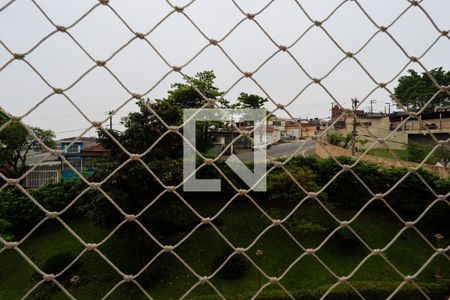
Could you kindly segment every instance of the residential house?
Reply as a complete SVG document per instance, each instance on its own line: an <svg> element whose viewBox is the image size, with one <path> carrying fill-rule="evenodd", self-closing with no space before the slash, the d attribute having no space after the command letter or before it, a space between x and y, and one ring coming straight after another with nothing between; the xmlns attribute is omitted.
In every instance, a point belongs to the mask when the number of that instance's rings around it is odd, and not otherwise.
<svg viewBox="0 0 450 300"><path fill-rule="evenodd" d="M24 184L25 188L36 188L46 184L58 182L60 180L69 180L78 177L74 170L58 156L40 151L34 151L29 154L27 160L26 164L32 171L25 177ZM86 164L94 158L102 156L108 151L98 144L96 138L83 138L67 138L59 141L57 147L62 153L64 157L78 172L82 173L91 172Z"/></svg>

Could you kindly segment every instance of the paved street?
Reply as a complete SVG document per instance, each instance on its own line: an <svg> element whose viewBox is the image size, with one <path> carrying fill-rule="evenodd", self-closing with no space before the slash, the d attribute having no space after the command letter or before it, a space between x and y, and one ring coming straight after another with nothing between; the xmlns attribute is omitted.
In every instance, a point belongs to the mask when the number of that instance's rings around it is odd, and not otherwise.
<svg viewBox="0 0 450 300"><path fill-rule="evenodd" d="M297 153L306 156L310 155L314 153L315 141L308 141L301 140L297 141L293 141L293 142L274 145L267 151L268 156L275 158L289 155L297 151L301 147L300 151ZM236 154L238 158L239 158L243 161L249 161L253 160L253 151L246 151Z"/></svg>

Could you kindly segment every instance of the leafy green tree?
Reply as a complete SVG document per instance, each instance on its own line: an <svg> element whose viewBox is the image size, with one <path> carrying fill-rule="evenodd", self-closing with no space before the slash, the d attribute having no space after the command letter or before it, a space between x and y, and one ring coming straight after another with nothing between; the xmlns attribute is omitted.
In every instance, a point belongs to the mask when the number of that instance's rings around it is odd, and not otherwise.
<svg viewBox="0 0 450 300"><path fill-rule="evenodd" d="M205 104L205 100L203 96L210 99L215 99L223 94L214 84L215 74L211 71L198 72L195 76L185 78L186 83L176 83L171 85L172 89L168 91L167 97L160 99L150 100L146 100L145 103L138 102L139 111L130 113L122 119L122 123L126 129L122 132L112 131L111 133L125 148L134 153L143 153L148 149L168 130L161 120L169 126L180 126L183 122L183 109L194 108L202 108ZM168 134L154 147L146 157L146 159L156 159L169 158L176 159L182 157L183 141L177 134ZM205 152L212 144L212 138L210 132L211 125L215 123L205 121L196 123L197 143L197 149L201 152ZM100 139L106 148L110 149L115 161L120 161L124 159L125 155L118 145L111 140L108 135L100 132ZM228 105L227 100L221 99L218 104L224 108Z"/></svg>
<svg viewBox="0 0 450 300"><path fill-rule="evenodd" d="M130 162L116 171L116 168L129 158L108 134L100 132L100 141L110 153L99 164L90 180L96 182L102 181L106 176L110 176L102 187L114 201L125 213L137 215L144 211L139 217L139 221L151 234L164 243L173 243L173 235L191 229L191 225L199 219L172 193L160 194L164 189L160 181L167 185L176 186L183 180L182 176L183 164L181 159L183 150L183 139L176 133L167 133L167 126L180 126L183 122L183 109L203 107L206 103L204 97L216 99L223 94L214 84L215 75L211 70L199 73L192 77L186 77L185 82L172 85L165 98L138 102L138 111L130 113L121 120L125 131L108 131L120 144L130 152L139 154L146 153L142 158L143 163L136 161ZM113 228L124 218L101 193L93 191L80 200L80 210L96 222L109 228ZM160 250L139 228L131 223L121 229L120 236L135 245L129 254L131 258L128 265L137 267L126 272L135 273ZM198 151L206 151L211 141L211 135L209 131L212 122L196 122L197 142ZM226 100L219 100L219 106L227 106ZM150 208L149 204L159 195L159 199ZM153 278L156 271L150 271L149 276ZM151 173L156 174L156 178Z"/></svg>
<svg viewBox="0 0 450 300"><path fill-rule="evenodd" d="M394 90L394 94L398 100L398 102L410 111L414 111L416 112L422 109L426 104L439 90L439 89L431 80L429 75L425 72L420 74L411 69L407 71L410 74L400 77L397 87ZM444 71L442 67L430 70L430 75L436 80L439 85L449 86L450 82L450 71ZM437 107L445 106L450 104L450 95L444 92L440 92L434 100L426 107L426 111L433 112Z"/></svg>
<svg viewBox="0 0 450 300"><path fill-rule="evenodd" d="M32 150L40 150L42 147L37 141L26 129L22 124L15 122L6 126L0 133L0 166L2 167L4 175L11 178L16 178L21 176L27 169L26 160ZM56 144L54 140L55 134L50 130L46 130L36 127L31 127L36 136L46 145L51 148L55 148ZM6 123L10 119L4 114L0 112L0 126Z"/></svg>
<svg viewBox="0 0 450 300"><path fill-rule="evenodd" d="M245 108L255 109L262 108L268 101L269 100L258 95L252 94L243 93L242 91L237 99L237 107L247 109Z"/></svg>

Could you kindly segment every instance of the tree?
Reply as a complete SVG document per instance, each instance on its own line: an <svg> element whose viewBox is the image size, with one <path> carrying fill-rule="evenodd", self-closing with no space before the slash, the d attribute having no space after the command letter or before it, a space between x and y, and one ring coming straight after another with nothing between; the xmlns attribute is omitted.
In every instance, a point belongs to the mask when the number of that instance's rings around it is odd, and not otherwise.
<svg viewBox="0 0 450 300"><path fill-rule="evenodd" d="M400 104L404 106L407 110L416 112L422 109L426 104L440 89L431 80L429 75L430 75L436 80L439 85L449 86L450 82L450 71L444 71L442 67L431 70L428 75L426 72L419 74L412 69L408 70L409 75L401 76L397 86L394 90L394 94ZM436 108L448 105L450 105L450 94L441 91L436 97L426 108L425 110L432 113Z"/></svg>
<svg viewBox="0 0 450 300"><path fill-rule="evenodd" d="M237 99L238 103L237 102L237 107L247 109L245 108L255 109L262 108L267 101L269 100L258 95L252 94L243 93L242 91Z"/></svg>
<svg viewBox="0 0 450 300"><path fill-rule="evenodd" d="M13 122L5 127L0 133L0 166L2 167L4 175L11 178L18 178L27 170L26 161L30 153L29 151L42 149L42 147L37 141L26 129L21 123ZM37 137L46 145L51 148L55 148L56 144L54 140L55 134L50 130L46 130L36 127L31 127L32 130ZM4 114L0 112L0 126L6 123L10 119Z"/></svg>
<svg viewBox="0 0 450 300"><path fill-rule="evenodd" d="M101 165L91 177L91 181L100 182L107 176L112 176L101 186L120 208L128 214L138 214L146 210L138 219L154 236L165 243L177 233L191 229L192 225L199 219L172 193L163 194L150 208L144 209L164 190L159 181L170 186L177 186L183 179L183 164L181 158L183 150L183 140L177 133L170 133L161 138L168 130L167 126L180 126L183 121L183 109L203 107L206 103L204 97L215 99L223 94L214 84L215 74L211 71L207 71L185 78L187 82L173 84L166 97L137 103L139 110L128 114L121 121L125 128L122 132L112 130L108 132L125 148L131 153L142 154L151 148L142 159L143 163L133 160L115 172L116 168L129 158L117 144L105 132L100 132L100 142L110 152ZM129 222L127 226L122 226L120 235L135 246L131 249L128 272L135 273L161 250L138 227ZM112 229L124 219L102 194L92 191L79 201L81 210L95 222ZM197 145L200 151L207 149L211 138L208 132L210 122L197 122ZM149 278L155 277L154 266L162 263L159 259L149 270ZM227 106L226 100L220 100L218 105ZM154 178L149 170L159 178Z"/></svg>
<svg viewBox="0 0 450 300"><path fill-rule="evenodd" d="M130 113L120 121L126 129L122 132L110 131L115 137L125 148L134 153L142 153L151 147L168 129L161 121L162 120L169 126L178 126L182 124L183 120L183 109L196 108L201 108L206 103L204 97L211 99L215 99L223 94L214 84L215 74L211 71L198 72L195 76L185 78L186 83L173 83L166 98L151 100L147 99L144 103L138 102L139 111ZM165 158L176 159L182 157L183 141L177 134L170 134L165 136L163 140L153 147L149 154L145 157L148 159L161 159ZM201 152L206 152L212 143L212 137L209 133L211 125L215 122L209 122L205 121L196 123L197 143L197 149ZM106 135L100 132L100 141L112 153L115 161L121 161L125 156L122 150ZM228 102L222 98L218 103L221 107L228 107Z"/></svg>

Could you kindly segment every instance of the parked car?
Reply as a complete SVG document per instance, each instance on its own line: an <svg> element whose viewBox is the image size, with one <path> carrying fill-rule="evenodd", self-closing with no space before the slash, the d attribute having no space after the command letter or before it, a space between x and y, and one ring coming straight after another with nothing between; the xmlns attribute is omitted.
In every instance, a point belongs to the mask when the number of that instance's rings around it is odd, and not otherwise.
<svg viewBox="0 0 450 300"><path fill-rule="evenodd" d="M266 143L262 142L261 143L255 144L252 148L253 151L261 150L270 149L272 145L270 143Z"/></svg>
<svg viewBox="0 0 450 300"><path fill-rule="evenodd" d="M426 128L424 129L438 129L437 125L434 123L426 123L424 127Z"/></svg>

